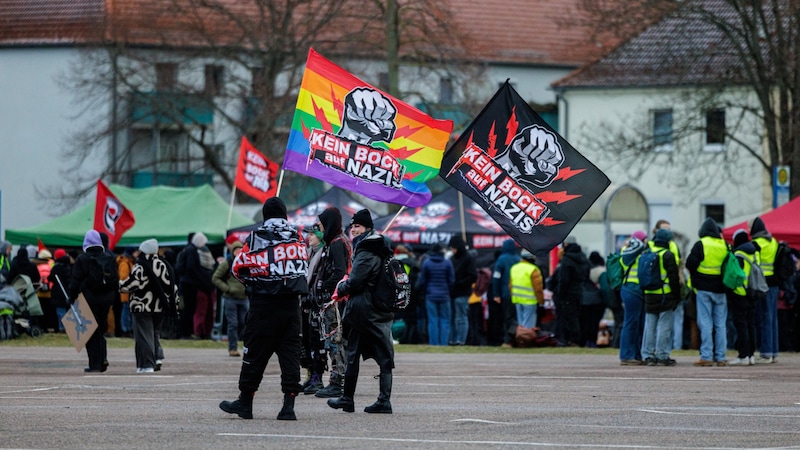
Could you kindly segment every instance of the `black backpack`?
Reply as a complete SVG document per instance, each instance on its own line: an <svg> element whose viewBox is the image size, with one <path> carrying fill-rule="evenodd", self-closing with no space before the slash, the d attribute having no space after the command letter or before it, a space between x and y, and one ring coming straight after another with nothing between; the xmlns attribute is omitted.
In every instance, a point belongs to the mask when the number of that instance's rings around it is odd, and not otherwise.
<svg viewBox="0 0 800 450"><path fill-rule="evenodd" d="M785 243L780 243L776 255L774 263L774 272L780 282L783 282L791 279L795 271L795 267L791 252L791 248Z"/></svg>
<svg viewBox="0 0 800 450"><path fill-rule="evenodd" d="M660 261L659 252L655 252L648 248L639 256L638 265L638 277L640 288L644 291L650 290L649 291L661 289L663 288L663 281L661 278Z"/></svg>
<svg viewBox="0 0 800 450"><path fill-rule="evenodd" d="M87 289L92 292L97 293L107 293L119 290L119 276L118 269L115 257L105 252L96 254L89 254L89 265Z"/></svg>
<svg viewBox="0 0 800 450"><path fill-rule="evenodd" d="M394 312L404 310L409 304L411 297L411 284L410 279L401 260L393 257L389 257L384 262L376 284L375 293L375 305L377 309L386 312Z"/></svg>

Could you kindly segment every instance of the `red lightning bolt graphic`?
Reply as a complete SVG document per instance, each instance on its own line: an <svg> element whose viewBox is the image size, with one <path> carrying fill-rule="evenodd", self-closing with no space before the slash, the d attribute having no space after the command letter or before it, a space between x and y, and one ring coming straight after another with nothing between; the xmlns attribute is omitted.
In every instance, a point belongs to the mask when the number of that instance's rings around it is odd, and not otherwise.
<svg viewBox="0 0 800 450"><path fill-rule="evenodd" d="M304 122L301 118L301 126L303 134L306 140L308 140L310 137L310 131L306 126Z"/></svg>
<svg viewBox="0 0 800 450"><path fill-rule="evenodd" d="M580 169L574 170L569 167L564 167L559 169L559 174L555 177L554 181L561 180L566 180L586 170L587 169Z"/></svg>
<svg viewBox="0 0 800 450"><path fill-rule="evenodd" d="M333 86L332 84L331 87L331 98L333 105L334 109L339 117L342 117L343 109L344 109L342 101L337 98L334 91Z"/></svg>
<svg viewBox="0 0 800 450"><path fill-rule="evenodd" d="M506 126L508 133L506 139L505 145L508 146L513 138L517 134L518 126L519 128L519 123L516 117L516 105L512 109L511 115Z"/></svg>
<svg viewBox="0 0 800 450"><path fill-rule="evenodd" d="M321 127L326 131L333 133L333 130L331 125L327 119L324 113L324 109L317 106L315 102L312 97L312 103L315 115L315 117L320 124Z"/></svg>
<svg viewBox="0 0 800 450"><path fill-rule="evenodd" d="M422 173L423 171L421 170L417 172L406 172L403 178L405 179L412 180Z"/></svg>
<svg viewBox="0 0 800 450"><path fill-rule="evenodd" d="M558 204L566 202L576 198L582 197L578 195L569 194L565 191L554 192L552 191L544 191L536 194L536 197L540 200L547 203L554 202Z"/></svg>
<svg viewBox="0 0 800 450"><path fill-rule="evenodd" d="M415 133L422 128L422 126L414 128L412 128L409 126L405 126L398 129L395 133L394 138L396 139L400 138L409 137Z"/></svg>
<svg viewBox="0 0 800 450"><path fill-rule="evenodd" d="M493 122L489 132L487 154L492 158L494 158L497 152L496 144L497 136L495 130L495 122Z"/></svg>
<svg viewBox="0 0 800 450"><path fill-rule="evenodd" d="M404 160L409 158L424 148L420 148L410 149L406 147L402 147L395 149L390 149L390 151L396 158L400 160Z"/></svg>
<svg viewBox="0 0 800 450"><path fill-rule="evenodd" d="M545 217L539 224L539 225L544 226L552 226L562 224L564 223L564 221L556 220L550 217Z"/></svg>

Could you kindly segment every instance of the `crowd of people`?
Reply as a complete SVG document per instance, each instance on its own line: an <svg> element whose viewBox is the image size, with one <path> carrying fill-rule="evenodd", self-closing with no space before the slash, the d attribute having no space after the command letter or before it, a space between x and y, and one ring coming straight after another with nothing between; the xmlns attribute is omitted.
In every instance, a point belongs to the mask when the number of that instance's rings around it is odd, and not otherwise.
<svg viewBox="0 0 800 450"><path fill-rule="evenodd" d="M566 238L558 250L557 264L552 268L508 238L488 264L457 235L417 255L404 244L394 244L375 230L370 211L360 210L347 225L335 206L321 212L311 229L299 230L288 222L285 204L276 196L263 204L264 223L243 242L229 237L223 254L215 258L203 233L191 233L182 249L161 248L155 238L112 254L106 236L92 229L86 232L80 253L23 245L11 259L11 245L0 241L0 283L23 274L39 287L38 294L46 312L40 323L47 332L64 332L63 316L82 293L99 326L85 345L89 362L86 372L105 372L108 367L106 336L134 337L136 373L153 373L163 366L162 337L202 339L211 338L216 307L224 313L229 356L242 358L238 399L219 404L223 411L252 419L252 403L272 354L278 354L284 402L278 420L295 420L294 399L301 393L327 399L330 407L352 413L361 359L374 359L379 367L379 397L365 412L390 413L395 344L529 346L537 337L548 336L540 345L619 348L620 365L673 366L672 349L699 348L700 358L694 366L747 365L776 362L780 351L797 349L795 301L797 295L796 254L785 252L758 217L749 230L737 230L729 247L715 221L707 218L686 258L681 255L668 222L660 219L650 235L640 230L629 236L615 261L623 274L616 288L609 277L606 261L597 251L586 254L573 235ZM376 283L388 257L401 260L411 283L411 300L407 308L398 312L382 310L375 301ZM746 276L744 284L732 289L723 280L727 258L733 258ZM763 296L749 286L752 275L764 271ZM726 353L732 347L739 353L729 362ZM790 261L791 276L782 268ZM301 383L301 367L307 375Z"/></svg>

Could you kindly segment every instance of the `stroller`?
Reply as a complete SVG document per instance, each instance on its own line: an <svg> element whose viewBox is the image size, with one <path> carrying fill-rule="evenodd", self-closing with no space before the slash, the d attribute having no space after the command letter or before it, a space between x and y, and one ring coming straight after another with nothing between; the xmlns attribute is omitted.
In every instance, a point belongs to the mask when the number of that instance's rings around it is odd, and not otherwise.
<svg viewBox="0 0 800 450"><path fill-rule="evenodd" d="M41 335L42 331L38 324L38 318L44 316L36 289L28 276L19 274L10 284L0 284L0 325L3 329L1 333L8 339L15 337L23 331L35 338ZM10 330L8 323L13 323Z"/></svg>

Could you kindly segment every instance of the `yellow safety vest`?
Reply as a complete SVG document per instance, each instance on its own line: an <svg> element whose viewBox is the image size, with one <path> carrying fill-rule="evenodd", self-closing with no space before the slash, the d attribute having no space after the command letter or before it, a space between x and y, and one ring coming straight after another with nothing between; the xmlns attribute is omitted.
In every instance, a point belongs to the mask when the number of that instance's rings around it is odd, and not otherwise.
<svg viewBox="0 0 800 450"><path fill-rule="evenodd" d="M668 278L667 273L664 266L664 255L668 249L657 247L659 248L653 248L653 251L658 254L659 260L660 273L660 277L662 281L662 288L654 290L645 290L644 293L647 294L666 294L671 293L671 289Z"/></svg>
<svg viewBox="0 0 800 450"><path fill-rule="evenodd" d="M704 258L697 269L698 273L706 275L722 275L722 264L728 253L728 247L726 242L721 238L707 236L700 239L703 245Z"/></svg>
<svg viewBox="0 0 800 450"><path fill-rule="evenodd" d="M670 240L669 243L669 248L670 252L674 255L676 262L677 265L680 266L680 257L677 245L674 240ZM648 241L648 244L651 249L651 250L655 251L655 245L654 241Z"/></svg>
<svg viewBox="0 0 800 450"><path fill-rule="evenodd" d="M741 256L744 261L743 269L745 276L744 285L740 286L733 290L733 293L740 296L746 296L746 289L749 284L749 279L750 273L752 269L752 264L756 263L757 256L756 258L755 254L751 259L751 256L740 250L738 250L733 253L738 256Z"/></svg>
<svg viewBox="0 0 800 450"><path fill-rule="evenodd" d="M522 260L511 267L510 271L511 293L512 304L535 305L539 303L532 285L531 277L533 273L538 270L538 267L528 261Z"/></svg>
<svg viewBox="0 0 800 450"><path fill-rule="evenodd" d="M623 284L630 283L639 284L638 273L638 267L639 257L637 256L633 264L631 265L629 271L628 268L629 267L624 264L622 259L619 260L624 272L625 271L628 271L627 276L623 280ZM623 251L628 247L624 247L621 251L625 252Z"/></svg>
<svg viewBox="0 0 800 450"><path fill-rule="evenodd" d="M753 240L760 248L758 252L760 262L758 262L764 273L765 277L769 277L774 275L774 263L776 258L779 245L777 240L774 237L769 240L763 237L759 237Z"/></svg>

